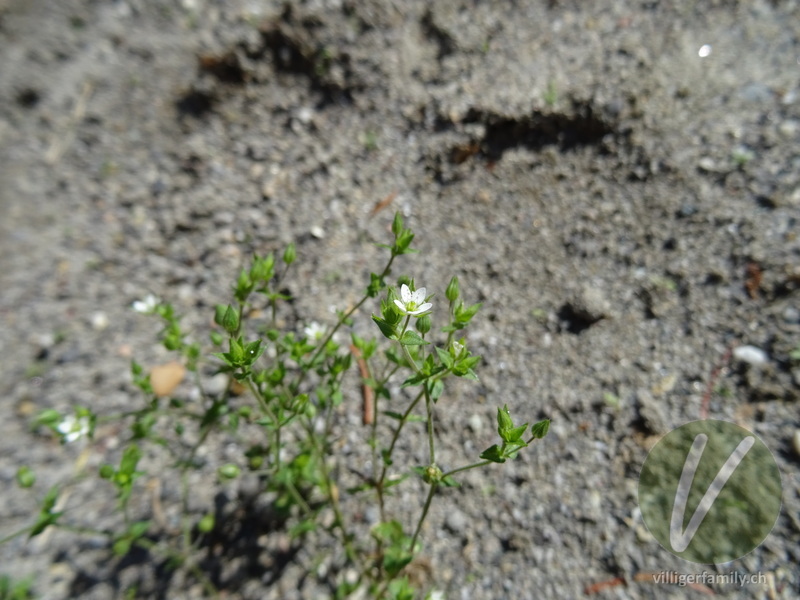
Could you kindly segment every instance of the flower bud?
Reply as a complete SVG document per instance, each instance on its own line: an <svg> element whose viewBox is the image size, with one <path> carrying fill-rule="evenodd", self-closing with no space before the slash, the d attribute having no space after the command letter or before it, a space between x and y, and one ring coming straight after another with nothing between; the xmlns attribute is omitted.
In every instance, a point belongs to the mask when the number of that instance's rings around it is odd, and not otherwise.
<svg viewBox="0 0 800 600"><path fill-rule="evenodd" d="M214 528L215 524L215 518L213 514L208 514L202 517L198 523L198 530L202 533L207 533L211 532Z"/></svg>
<svg viewBox="0 0 800 600"><path fill-rule="evenodd" d="M238 466L229 463L218 468L218 474L221 480L228 480L233 479L239 476L240 470Z"/></svg>
<svg viewBox="0 0 800 600"><path fill-rule="evenodd" d="M18 485L23 488L29 488L33 486L36 480L34 472L27 466L21 466L17 471L16 477Z"/></svg>
<svg viewBox="0 0 800 600"><path fill-rule="evenodd" d="M229 304L222 319L222 325L228 333L232 335L236 333L239 328L239 317L238 312L231 306Z"/></svg>
<svg viewBox="0 0 800 600"><path fill-rule="evenodd" d="M442 479L443 474L441 470L437 465L431 465L426 468L423 476L423 480L427 483L439 483Z"/></svg>
<svg viewBox="0 0 800 600"><path fill-rule="evenodd" d="M294 243L290 243L287 247L283 255L283 260L287 265L291 265L296 259L296 248Z"/></svg>
<svg viewBox="0 0 800 600"><path fill-rule="evenodd" d="M395 215L392 225L392 231L396 238L403 231L404 226L403 219L400 213L398 211Z"/></svg>
<svg viewBox="0 0 800 600"><path fill-rule="evenodd" d="M450 281L446 289L445 295L449 302L454 302L458 298L460 294L460 290L459 281L457 276L453 276Z"/></svg>
<svg viewBox="0 0 800 600"><path fill-rule="evenodd" d="M429 332L431 328L431 321L430 316L426 315L418 318L416 324L416 328L421 334L425 334Z"/></svg>

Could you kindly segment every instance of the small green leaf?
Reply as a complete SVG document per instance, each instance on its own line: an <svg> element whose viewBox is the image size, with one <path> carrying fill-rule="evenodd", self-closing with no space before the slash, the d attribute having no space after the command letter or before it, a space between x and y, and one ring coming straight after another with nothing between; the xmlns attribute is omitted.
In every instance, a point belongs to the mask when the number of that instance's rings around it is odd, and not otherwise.
<svg viewBox="0 0 800 600"><path fill-rule="evenodd" d="M401 476L394 479L390 479L384 482L383 487L384 490L394 487L398 485L404 481L409 477L409 474L405 474Z"/></svg>
<svg viewBox="0 0 800 600"><path fill-rule="evenodd" d="M440 398L444 390L444 385L441 379L437 379L431 383L430 379L427 384L429 389L428 391L431 399L435 402Z"/></svg>
<svg viewBox="0 0 800 600"><path fill-rule="evenodd" d="M16 478L18 485L22 488L29 488L33 486L36 480L36 477L33 471L27 466L23 466L18 469L16 474Z"/></svg>
<svg viewBox="0 0 800 600"><path fill-rule="evenodd" d="M534 439L540 439L544 437L548 433L550 424L550 420L545 420L538 422L531 427L531 434Z"/></svg>
<svg viewBox="0 0 800 600"><path fill-rule="evenodd" d="M474 381L479 381L478 377L472 369L467 369L466 371L461 374L456 373L458 374L457 375L465 379L471 380Z"/></svg>
<svg viewBox="0 0 800 600"><path fill-rule="evenodd" d="M146 521L139 521L132 523L129 528L128 533L132 538L137 539L141 537L146 533L150 526L150 521L144 520Z"/></svg>
<svg viewBox="0 0 800 600"><path fill-rule="evenodd" d="M507 405L503 405L505 407L497 409L497 414L498 432L501 437L503 436L503 432L512 429L514 425L509 412Z"/></svg>
<svg viewBox="0 0 800 600"><path fill-rule="evenodd" d="M34 426L43 425L50 427L55 427L62 419L61 414L57 411L52 409L48 409L40 413L36 418L34 422Z"/></svg>
<svg viewBox="0 0 800 600"><path fill-rule="evenodd" d="M117 556L120 557L127 555L130 550L132 544L130 538L124 537L114 541L112 548L113 553Z"/></svg>
<svg viewBox="0 0 800 600"><path fill-rule="evenodd" d="M428 345L429 343L424 340L418 333L412 330L406 330L401 339L400 338L400 343L405 346L420 345Z"/></svg>
<svg viewBox="0 0 800 600"><path fill-rule="evenodd" d="M396 340L397 338L394 327L388 323L385 319L372 315L372 318L378 326L382 334L387 338L391 340Z"/></svg>
<svg viewBox="0 0 800 600"><path fill-rule="evenodd" d="M449 370L453 368L454 363L454 359L448 351L438 347L435 348L435 349L438 356L443 365Z"/></svg>
<svg viewBox="0 0 800 600"><path fill-rule="evenodd" d="M55 485L48 492L42 502L42 506L36 522L30 531L29 538L35 537L43 532L48 526L56 524L57 520L61 516L62 512L52 512L58 497L58 489Z"/></svg>
<svg viewBox="0 0 800 600"><path fill-rule="evenodd" d="M367 295L372 298L377 297L378 295L385 286L386 285L382 277L374 273L370 273L370 282L367 288Z"/></svg>
<svg viewBox="0 0 800 600"><path fill-rule="evenodd" d="M404 228L404 224L402 216L400 212L396 212L393 220L392 227L392 232L394 235L396 237L400 235Z"/></svg>
<svg viewBox="0 0 800 600"><path fill-rule="evenodd" d="M295 539L301 537L307 533L316 530L316 522L310 518L305 520L301 521L290 528L288 533L290 538Z"/></svg>
<svg viewBox="0 0 800 600"><path fill-rule="evenodd" d="M130 446L126 447L121 458L120 467L118 472L126 475L130 477L134 475L139 460L141 456L141 453L137 445L131 444Z"/></svg>
<svg viewBox="0 0 800 600"><path fill-rule="evenodd" d="M401 387L407 387L420 384L422 382L428 377L423 374L415 374L407 379L402 383Z"/></svg>
<svg viewBox="0 0 800 600"><path fill-rule="evenodd" d="M518 442L521 438L528 426L527 422L526 424L511 429L507 429L500 432L501 437L503 441L510 444Z"/></svg>
<svg viewBox="0 0 800 600"><path fill-rule="evenodd" d="M452 476L446 476L442 478L441 483L446 487L460 487L461 484L456 481Z"/></svg>
<svg viewBox="0 0 800 600"><path fill-rule="evenodd" d="M499 446L495 444L481 453L480 458L493 462L498 463L504 463L506 459L503 456L502 450Z"/></svg>

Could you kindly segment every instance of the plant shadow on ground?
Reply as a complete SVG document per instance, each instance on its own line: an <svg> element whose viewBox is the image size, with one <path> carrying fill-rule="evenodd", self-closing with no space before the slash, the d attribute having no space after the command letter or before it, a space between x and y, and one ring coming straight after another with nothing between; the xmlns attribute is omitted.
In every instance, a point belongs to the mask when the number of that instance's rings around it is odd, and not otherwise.
<svg viewBox="0 0 800 600"><path fill-rule="evenodd" d="M223 491L215 496L214 520L215 526L210 532L202 534L194 526L191 537L195 548L192 558L197 568L217 592L240 589L247 581L259 581L262 589L268 588L279 580L286 566L295 562L302 547L302 539L290 537L286 532L290 515L258 497L230 499ZM113 596L126 598L145 597L160 600L169 600L170 590L174 588L173 580L179 577L184 578L183 587L204 583L175 558L166 557L141 546L133 546L126 556L120 558L113 556L110 548L102 549L106 556L93 562L91 571L78 567L69 586L68 597L83 597L99 585L112 586ZM145 537L147 545L160 545L176 537L174 533L162 529ZM56 558L55 562L66 561L75 554L73 549ZM98 547L88 543L77 551L93 552ZM206 584L206 592L212 591Z"/></svg>

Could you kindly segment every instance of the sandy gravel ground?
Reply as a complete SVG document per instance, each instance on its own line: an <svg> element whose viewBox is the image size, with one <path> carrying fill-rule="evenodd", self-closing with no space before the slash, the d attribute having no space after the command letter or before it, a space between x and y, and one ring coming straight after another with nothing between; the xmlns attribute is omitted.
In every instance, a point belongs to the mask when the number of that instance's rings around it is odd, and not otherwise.
<svg viewBox="0 0 800 600"><path fill-rule="evenodd" d="M552 418L551 433L541 445L506 467L470 473L436 503L425 530L425 550L414 577L451 598L695 598L711 593L728 598L795 598L800 596L800 446L800 361L790 356L800 343L800 7L796 0L723 0L666 2L310 0L285 6L270 0L3 0L0 7L0 391L6 417L0 421L0 537L30 523L35 500L82 465L92 468L113 456L121 431L103 430L92 445L62 445L28 426L38 410L88 405L102 415L143 402L130 382L130 356L151 367L170 358L155 342L159 325L132 312L131 303L151 292L174 304L204 340L213 304L226 301L231 277L247 257L297 242L299 265L287 287L297 298L285 324L300 331L308 319L331 323L330 305L346 308L384 258L373 243L386 241L393 211L400 210L417 234L419 250L399 268L442 297L451 274L458 274L467 301L485 303L468 339L482 360L479 383L458 382L438 406L442 463L456 464L494 442L494 410L504 402L525 419ZM650 446L673 427L700 418L708 389L708 415L750 428L771 448L783 477L783 509L771 536L747 557L718 567L695 565L670 555L647 533L637 503L637 477ZM116 598L135 588L141 598L195 598L203 591L145 558L111 560L102 540L57 532L0 546L0 575L33 576L39 598ZM242 507L244 491L232 484L217 497L238 541L252 527L255 539L227 547L215 565L228 598L324 598L325 548L299 546ZM102 526L112 523L113 493L90 480L69 487L64 508L80 522ZM664 571L764 574L766 583L696 587L656 584L648 574ZM356 374L340 417L343 456L361 462ZM167 502L177 492L154 454L137 509L146 516L155 496ZM204 450L210 475L238 449L213 442ZM13 480L20 464L31 465L39 478L32 492L19 490ZM214 489L200 486L192 508L200 515L215 503ZM735 358L730 349L750 345L764 352L759 365ZM397 506L420 502L418 489L408 486ZM371 330L364 311L357 327Z"/></svg>

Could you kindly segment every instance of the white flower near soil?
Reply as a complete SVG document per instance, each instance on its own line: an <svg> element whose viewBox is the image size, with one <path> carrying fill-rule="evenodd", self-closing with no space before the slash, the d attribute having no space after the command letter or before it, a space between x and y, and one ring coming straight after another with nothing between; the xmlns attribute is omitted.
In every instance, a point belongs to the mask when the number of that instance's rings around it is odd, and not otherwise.
<svg viewBox="0 0 800 600"><path fill-rule="evenodd" d="M86 417L76 418L72 415L67 415L57 426L57 430L64 436L64 440L68 443L73 442L89 434L90 428L89 419Z"/></svg>
<svg viewBox="0 0 800 600"><path fill-rule="evenodd" d="M401 298L393 300L402 314L418 317L421 316L432 308L432 304L426 301L426 288L420 288L412 292L405 283L401 287Z"/></svg>
<svg viewBox="0 0 800 600"><path fill-rule="evenodd" d="M326 332L326 328L322 325L317 322L312 322L304 328L304 334L309 342L318 342L322 340Z"/></svg>
<svg viewBox="0 0 800 600"><path fill-rule="evenodd" d="M160 301L157 297L152 294L148 294L143 300L138 300L132 303L133 310L142 314L150 314L155 311Z"/></svg>

